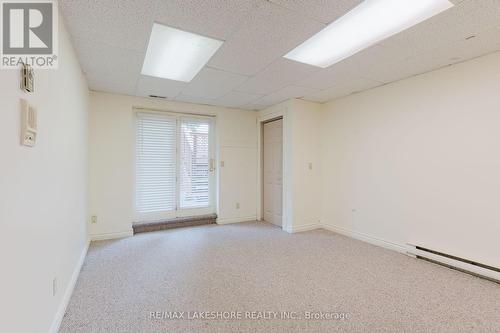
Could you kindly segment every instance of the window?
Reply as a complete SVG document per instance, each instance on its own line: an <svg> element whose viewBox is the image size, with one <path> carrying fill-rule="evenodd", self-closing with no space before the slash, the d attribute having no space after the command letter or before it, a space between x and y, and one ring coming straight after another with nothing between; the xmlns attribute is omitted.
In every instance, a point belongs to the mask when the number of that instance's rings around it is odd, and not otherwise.
<svg viewBox="0 0 500 333"><path fill-rule="evenodd" d="M212 194L213 189L214 163L212 152L212 119L207 117L187 116L158 113L137 113L136 166L136 209L137 217L142 220L149 220L181 216L212 213L213 209Z"/></svg>
<svg viewBox="0 0 500 333"><path fill-rule="evenodd" d="M190 208L207 207L209 204L209 163L209 125L208 121L199 119L181 119L180 158L180 208Z"/></svg>

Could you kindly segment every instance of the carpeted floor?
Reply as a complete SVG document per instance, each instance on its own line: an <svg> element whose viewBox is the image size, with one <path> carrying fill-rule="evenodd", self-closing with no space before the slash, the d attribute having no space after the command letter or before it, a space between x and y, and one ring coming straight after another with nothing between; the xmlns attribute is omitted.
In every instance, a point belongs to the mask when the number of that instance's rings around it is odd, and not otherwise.
<svg viewBox="0 0 500 333"><path fill-rule="evenodd" d="M120 240L93 242L59 332L107 332L333 332L500 332L500 285L495 283L412 258L323 230L294 234L288 234L273 226L256 222L221 226L213 225L148 233ZM234 319L216 319L222 316ZM210 318L196 319L203 315Z"/></svg>

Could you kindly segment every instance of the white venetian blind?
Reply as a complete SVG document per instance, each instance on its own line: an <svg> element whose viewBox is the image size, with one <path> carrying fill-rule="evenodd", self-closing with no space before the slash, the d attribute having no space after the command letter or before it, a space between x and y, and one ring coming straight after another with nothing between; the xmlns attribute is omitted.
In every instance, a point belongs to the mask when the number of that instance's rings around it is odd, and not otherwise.
<svg viewBox="0 0 500 333"><path fill-rule="evenodd" d="M165 115L150 113L137 113L136 172L136 209L138 213L155 213L175 210L176 206L176 118Z"/></svg>
<svg viewBox="0 0 500 333"><path fill-rule="evenodd" d="M209 207L210 203L209 189L210 185L210 172L209 168L210 160L209 144L210 120L201 118L186 118L182 117L180 127L180 160L179 175L180 187L179 200L181 209Z"/></svg>

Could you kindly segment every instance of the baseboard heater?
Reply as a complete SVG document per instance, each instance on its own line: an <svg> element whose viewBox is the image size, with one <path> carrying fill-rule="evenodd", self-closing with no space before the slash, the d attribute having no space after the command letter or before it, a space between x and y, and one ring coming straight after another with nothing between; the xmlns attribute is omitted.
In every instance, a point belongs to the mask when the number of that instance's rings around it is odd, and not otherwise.
<svg viewBox="0 0 500 333"><path fill-rule="evenodd" d="M416 245L409 244L409 254L417 258L447 267L456 270L476 276L498 283L500 283L500 268L495 267L470 260L462 258Z"/></svg>

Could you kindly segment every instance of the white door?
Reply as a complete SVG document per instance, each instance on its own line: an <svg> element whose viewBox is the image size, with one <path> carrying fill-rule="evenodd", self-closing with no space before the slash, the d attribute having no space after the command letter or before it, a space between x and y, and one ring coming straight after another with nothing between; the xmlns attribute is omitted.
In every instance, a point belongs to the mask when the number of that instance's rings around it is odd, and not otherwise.
<svg viewBox="0 0 500 333"><path fill-rule="evenodd" d="M280 119L264 124L264 158L263 177L264 191L263 195L264 217L265 221L282 227L282 186L283 142L283 121Z"/></svg>

